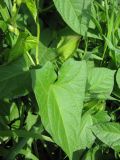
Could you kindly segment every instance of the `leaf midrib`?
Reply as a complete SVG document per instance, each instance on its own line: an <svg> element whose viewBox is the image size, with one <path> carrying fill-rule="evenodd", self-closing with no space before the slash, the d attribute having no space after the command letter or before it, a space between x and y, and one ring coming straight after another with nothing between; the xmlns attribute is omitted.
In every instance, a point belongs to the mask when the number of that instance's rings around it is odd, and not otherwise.
<svg viewBox="0 0 120 160"><path fill-rule="evenodd" d="M68 146L69 153L71 153L70 148L68 142L68 138L66 133L66 129L65 128L63 119L61 115L62 115L61 112L60 107L59 109L59 104L58 99L55 93L55 86L53 85L51 85L50 89L52 93L53 90L53 94L55 98L54 98L56 102L58 107L57 108L59 112L63 126L63 127L65 134L67 142L67 146ZM48 117L49 117L49 116L48 115ZM50 119L49 118L49 120L50 120Z"/></svg>

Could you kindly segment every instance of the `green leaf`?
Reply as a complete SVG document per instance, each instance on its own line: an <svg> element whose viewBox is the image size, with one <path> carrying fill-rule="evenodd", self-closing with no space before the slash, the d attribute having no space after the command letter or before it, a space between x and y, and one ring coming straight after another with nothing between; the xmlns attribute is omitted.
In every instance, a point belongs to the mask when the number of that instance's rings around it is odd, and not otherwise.
<svg viewBox="0 0 120 160"><path fill-rule="evenodd" d="M32 15L36 23L37 11L35 0L24 0L25 3Z"/></svg>
<svg viewBox="0 0 120 160"><path fill-rule="evenodd" d="M10 13L11 13L12 9L12 1L10 0L4 0Z"/></svg>
<svg viewBox="0 0 120 160"><path fill-rule="evenodd" d="M88 110L90 111L88 112L95 113L99 111L103 111L104 110L106 105L105 101L103 101L96 99L90 99L88 102L88 99L84 99L86 100L86 103L84 103L84 109L85 111Z"/></svg>
<svg viewBox="0 0 120 160"><path fill-rule="evenodd" d="M1 14L4 21L7 22L8 21L10 17L6 4L3 0L0 0L0 14Z"/></svg>
<svg viewBox="0 0 120 160"><path fill-rule="evenodd" d="M7 23L5 21L1 20L0 21L0 29L4 30L3 31L4 33L7 29Z"/></svg>
<svg viewBox="0 0 120 160"><path fill-rule="evenodd" d="M92 0L53 0L56 7L58 11L61 15L64 20L71 28L72 29L79 34L84 35L85 35L87 31L90 18L90 16L89 16L91 12L91 4Z"/></svg>
<svg viewBox="0 0 120 160"><path fill-rule="evenodd" d="M42 65L46 63L47 61L51 61L56 60L54 59L58 56L57 55L53 49L51 48L47 48L44 44L40 43L39 46L39 52L42 54L39 54L39 61L40 61Z"/></svg>
<svg viewBox="0 0 120 160"><path fill-rule="evenodd" d="M6 101L0 101L0 116L6 116L10 115L10 110L11 104Z"/></svg>
<svg viewBox="0 0 120 160"><path fill-rule="evenodd" d="M119 89L120 87L120 67L117 72L116 79Z"/></svg>
<svg viewBox="0 0 120 160"><path fill-rule="evenodd" d="M26 51L30 51L29 50L36 47L37 43L37 38L33 36L29 36L26 38L25 47Z"/></svg>
<svg viewBox="0 0 120 160"><path fill-rule="evenodd" d="M103 159L103 155L102 157L101 153L99 153L99 146L95 146L93 149L93 147L87 151L84 155L85 156L82 156L81 160L99 160Z"/></svg>
<svg viewBox="0 0 120 160"><path fill-rule="evenodd" d="M91 130L91 127L93 124L92 116L88 113L86 112L82 117L81 121L80 132L79 149L83 149L90 148L94 142L95 138Z"/></svg>
<svg viewBox="0 0 120 160"><path fill-rule="evenodd" d="M107 123L101 123L96 125L92 127L92 130L97 137L104 143L110 147L111 147L117 151L120 151L120 124L113 122L109 122Z"/></svg>
<svg viewBox="0 0 120 160"><path fill-rule="evenodd" d="M40 106L44 106L48 100L48 92L51 84L55 81L57 77L55 71L54 73L54 68L50 62L48 62L44 67L44 68L34 71L33 69L32 74L32 83L33 83L32 85L35 92L35 95L40 109L40 113L42 117L42 121L44 125L47 129L48 130L50 130L50 128L48 129L49 126L48 125L49 123L47 107L43 107L43 108ZM41 100L42 98L42 102Z"/></svg>
<svg viewBox="0 0 120 160"><path fill-rule="evenodd" d="M38 116L39 115L35 115L30 112L29 111L26 119L26 126L27 130L30 130L35 123L36 123Z"/></svg>
<svg viewBox="0 0 120 160"><path fill-rule="evenodd" d="M101 122L105 123L103 122L109 122L111 118L110 117L106 111L100 111L96 113L97 114L92 115L92 117L94 124L97 123L95 124L99 123L103 123Z"/></svg>
<svg viewBox="0 0 120 160"><path fill-rule="evenodd" d="M41 138L41 132L43 132L43 128L41 128L41 124L39 121L37 125L36 123L36 127L32 127L30 131L20 130L14 130L12 134L11 132L12 132L10 129L8 133L6 132L5 131L6 135L9 134L11 134L11 136L15 135L16 136L21 136L24 138L19 138L18 142L12 147L11 147L6 155L4 155L4 159L11 160L15 159L15 156L20 153L20 152L27 143L29 139L29 138L33 137L34 138ZM4 133L3 134L4 136Z"/></svg>
<svg viewBox="0 0 120 160"><path fill-rule="evenodd" d="M20 126L20 120L17 120L21 117L20 116L18 108L18 105L17 107L16 103L12 103L10 110L9 121L10 124L12 120L14 123L10 126L16 126L14 128L18 129Z"/></svg>
<svg viewBox="0 0 120 160"><path fill-rule="evenodd" d="M54 61L57 56L57 55L54 49L52 48L47 48L44 44L40 42L39 45L39 53L40 51L39 58L40 64L43 65L48 61ZM32 53L30 54L35 56L35 52L36 54L34 47L31 52Z"/></svg>
<svg viewBox="0 0 120 160"><path fill-rule="evenodd" d="M28 71L29 69L26 62L23 58L20 59L10 64L5 66L0 66L0 99L5 98L11 98L15 97L14 98L19 96L27 94L30 89L31 91L31 83L30 72Z"/></svg>
<svg viewBox="0 0 120 160"><path fill-rule="evenodd" d="M22 130L18 129L20 130L1 130L0 133L0 137L19 137L32 138L36 138L37 139L41 138L41 134L40 133L36 131L32 131Z"/></svg>
<svg viewBox="0 0 120 160"><path fill-rule="evenodd" d="M38 104L40 109L40 113L43 124L47 130L51 135L56 143L66 152L70 159L72 159L72 155L75 150L77 150L77 149L79 142L78 142L80 131L79 126L80 128L81 114L82 110L85 91L86 79L86 65L85 61L81 61L81 62L70 59L63 64L58 74L58 78L56 82L56 80L57 76L51 63L48 62L43 68L35 71L36 72L32 74L32 79L36 81L33 83L33 87Z"/></svg>
<svg viewBox="0 0 120 160"><path fill-rule="evenodd" d="M42 159L38 159L32 152L31 154L31 149L29 148L26 149L28 150L23 150L23 149L18 153L25 155L26 158L29 159L36 160L40 160Z"/></svg>
<svg viewBox="0 0 120 160"><path fill-rule="evenodd" d="M18 38L16 43L10 51L8 57L8 63L13 61L20 57L21 56L25 53L25 42L27 37L27 33L20 33L19 37Z"/></svg>
<svg viewBox="0 0 120 160"><path fill-rule="evenodd" d="M94 98L103 99L109 98L110 95L112 91L114 83L114 75L115 71L113 70L112 70L105 68L94 68L90 70L88 74L87 92L89 94L86 96L90 96Z"/></svg>

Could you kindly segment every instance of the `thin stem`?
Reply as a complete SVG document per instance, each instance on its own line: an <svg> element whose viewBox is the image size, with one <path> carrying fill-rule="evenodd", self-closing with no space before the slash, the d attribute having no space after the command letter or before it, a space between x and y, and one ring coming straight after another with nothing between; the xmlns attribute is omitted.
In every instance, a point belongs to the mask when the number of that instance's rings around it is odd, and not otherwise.
<svg viewBox="0 0 120 160"><path fill-rule="evenodd" d="M40 10L40 13L43 13L49 11L52 7L53 9L54 4L51 4L51 5L45 8Z"/></svg>
<svg viewBox="0 0 120 160"><path fill-rule="evenodd" d="M35 64L30 54L28 53L30 52L26 52L27 55L33 65L35 66Z"/></svg>
<svg viewBox="0 0 120 160"><path fill-rule="evenodd" d="M105 0L105 8L107 20L107 24L109 24L109 13L108 12L109 8L107 0Z"/></svg>
<svg viewBox="0 0 120 160"><path fill-rule="evenodd" d="M106 18L107 18L107 26L109 30L109 13L108 13L109 8L108 8L108 3L107 3L107 0L105 0L105 12L106 12ZM104 51L103 51L103 55L102 56L103 61L101 61L100 66L101 66L104 60L105 54L107 49L107 42L105 40ZM108 36L108 33L107 33L107 36ZM108 31L109 32L109 31Z"/></svg>
<svg viewBox="0 0 120 160"><path fill-rule="evenodd" d="M39 17L39 13L37 13L36 23L37 25L37 38L36 51L36 63L38 66L39 62L39 44L40 34L40 30ZM39 7L39 0L37 0L37 10Z"/></svg>
<svg viewBox="0 0 120 160"><path fill-rule="evenodd" d="M35 153L35 154L39 159L39 154L36 142L35 140L33 143L33 145Z"/></svg>
<svg viewBox="0 0 120 160"><path fill-rule="evenodd" d="M112 92L113 95L120 99L120 96L114 92Z"/></svg>
<svg viewBox="0 0 120 160"><path fill-rule="evenodd" d="M103 60L101 61L100 66L101 66L104 60L105 55L107 48L107 42L105 41L104 49L102 57Z"/></svg>
<svg viewBox="0 0 120 160"><path fill-rule="evenodd" d="M14 0L11 14L12 18L12 25L15 26L16 26L16 19L21 5L21 2L18 6L17 3L17 2L18 1Z"/></svg>

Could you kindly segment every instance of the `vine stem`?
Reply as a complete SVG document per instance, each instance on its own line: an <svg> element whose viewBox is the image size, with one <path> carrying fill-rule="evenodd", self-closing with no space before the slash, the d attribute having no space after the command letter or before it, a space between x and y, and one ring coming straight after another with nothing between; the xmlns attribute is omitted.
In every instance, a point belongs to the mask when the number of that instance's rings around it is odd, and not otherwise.
<svg viewBox="0 0 120 160"><path fill-rule="evenodd" d="M39 12L37 12L36 25L37 23L37 38L36 51L36 63L38 66L39 62L39 44L40 34L40 30L39 17ZM37 11L39 8L39 0L37 0L37 4L36 2L37 6Z"/></svg>
<svg viewBox="0 0 120 160"><path fill-rule="evenodd" d="M28 53L30 52L26 52L26 53L32 64L33 65L35 66L35 64L30 54Z"/></svg>
<svg viewBox="0 0 120 160"><path fill-rule="evenodd" d="M40 13L48 12L46 11L48 11L55 6L53 5L55 4L52 4L46 8L38 10L40 11Z"/></svg>
<svg viewBox="0 0 120 160"><path fill-rule="evenodd" d="M105 9L107 21L107 25L109 29L109 17L108 8L108 4L107 0L105 0ZM101 66L104 60L104 59L106 52L107 48L107 44L105 40L103 55L102 56L103 61L101 61L100 66ZM108 35L108 34L107 33L107 35Z"/></svg>

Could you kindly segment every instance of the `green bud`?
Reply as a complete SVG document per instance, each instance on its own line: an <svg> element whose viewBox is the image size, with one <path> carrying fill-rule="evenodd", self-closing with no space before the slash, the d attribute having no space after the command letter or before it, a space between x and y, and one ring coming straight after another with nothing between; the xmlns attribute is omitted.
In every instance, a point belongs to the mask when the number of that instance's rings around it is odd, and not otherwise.
<svg viewBox="0 0 120 160"><path fill-rule="evenodd" d="M75 36L71 35L72 36L66 36L62 37L59 43L58 42L57 50L58 54L62 56L64 59L64 60L68 58L73 54L74 54L75 50L76 50L79 43L80 37L79 36Z"/></svg>
<svg viewBox="0 0 120 160"><path fill-rule="evenodd" d="M15 2L12 8L12 14L15 15L16 15L17 11L17 7Z"/></svg>
<svg viewBox="0 0 120 160"><path fill-rule="evenodd" d="M19 7L23 1L24 0L17 0L16 2Z"/></svg>
<svg viewBox="0 0 120 160"><path fill-rule="evenodd" d="M19 35L19 30L15 27L11 25L8 25L8 29L9 31L14 33L15 35Z"/></svg>

